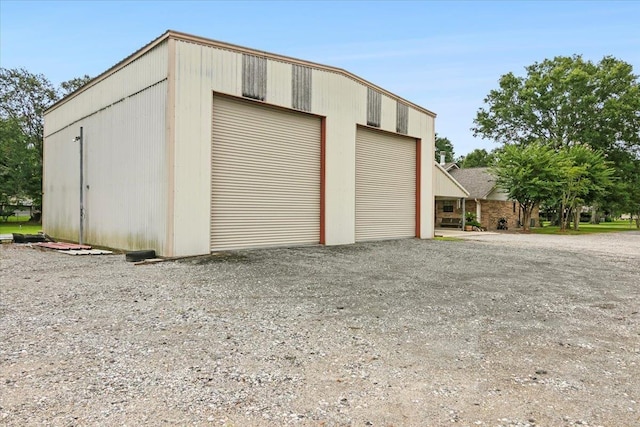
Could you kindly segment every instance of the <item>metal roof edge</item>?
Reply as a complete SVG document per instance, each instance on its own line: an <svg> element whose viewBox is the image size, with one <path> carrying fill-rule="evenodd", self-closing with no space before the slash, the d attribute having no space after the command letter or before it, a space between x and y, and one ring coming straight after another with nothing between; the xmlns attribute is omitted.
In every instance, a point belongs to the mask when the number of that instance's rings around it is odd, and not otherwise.
<svg viewBox="0 0 640 427"><path fill-rule="evenodd" d="M176 31L169 29L161 35L108 69L94 78L85 85L51 105L43 114L46 114L62 105L73 98L137 59L163 42L170 38L181 41L190 42L237 52L263 56L270 59L303 65L326 71L337 73L352 79L364 85L379 91L395 100L403 103L434 118L438 115L435 113L388 91L352 73L341 68L329 66L313 62L245 47Z"/></svg>
<svg viewBox="0 0 640 427"><path fill-rule="evenodd" d="M396 100L406 104L434 118L438 115L429 110L403 98L352 73L344 69L287 56L245 47L229 43L171 30L168 31L170 37L176 39L234 51L239 52L263 56L270 59L293 63L307 66L322 70L341 74L376 90Z"/></svg>
<svg viewBox="0 0 640 427"><path fill-rule="evenodd" d="M436 161L434 161L435 166L440 169L443 173L445 173L448 178L469 197L470 193L453 177Z"/></svg>
<svg viewBox="0 0 640 427"><path fill-rule="evenodd" d="M64 104L89 88L95 85L142 56L169 38L172 30L167 30L161 35L134 52L89 81L89 82L80 88L57 101L45 110L44 115Z"/></svg>

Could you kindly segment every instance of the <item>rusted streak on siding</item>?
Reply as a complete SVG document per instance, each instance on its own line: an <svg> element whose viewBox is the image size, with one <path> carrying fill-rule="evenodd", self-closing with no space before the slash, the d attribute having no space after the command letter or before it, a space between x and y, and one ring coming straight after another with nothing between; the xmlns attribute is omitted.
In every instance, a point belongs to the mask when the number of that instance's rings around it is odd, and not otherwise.
<svg viewBox="0 0 640 427"><path fill-rule="evenodd" d="M398 102L397 103L396 126L396 132L407 135L408 131L408 105Z"/></svg>
<svg viewBox="0 0 640 427"><path fill-rule="evenodd" d="M382 102L381 101L381 93L371 88L368 88L367 95L367 125L376 127L380 127L381 119Z"/></svg>
<svg viewBox="0 0 640 427"><path fill-rule="evenodd" d="M311 98L312 94L311 87L311 79L312 77L311 68L295 64L292 64L292 108L308 112L311 112Z"/></svg>
<svg viewBox="0 0 640 427"><path fill-rule="evenodd" d="M267 76L267 61L265 57L260 57L252 55L243 54L242 59L242 96L263 101L266 99Z"/></svg>

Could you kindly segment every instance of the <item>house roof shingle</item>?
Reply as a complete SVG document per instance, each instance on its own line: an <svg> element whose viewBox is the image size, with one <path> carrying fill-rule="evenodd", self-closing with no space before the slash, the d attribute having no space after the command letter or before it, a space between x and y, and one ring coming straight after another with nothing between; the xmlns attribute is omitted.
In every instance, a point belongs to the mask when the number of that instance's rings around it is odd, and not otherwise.
<svg viewBox="0 0 640 427"><path fill-rule="evenodd" d="M458 165L454 162L450 162L448 163L443 164L445 165L441 165L444 169L445 171L449 172L453 169L459 169Z"/></svg>
<svg viewBox="0 0 640 427"><path fill-rule="evenodd" d="M495 177L489 173L489 168L483 167L479 168L466 168L458 169L454 168L448 173L465 188L470 194L469 198L478 199L484 199L495 189Z"/></svg>

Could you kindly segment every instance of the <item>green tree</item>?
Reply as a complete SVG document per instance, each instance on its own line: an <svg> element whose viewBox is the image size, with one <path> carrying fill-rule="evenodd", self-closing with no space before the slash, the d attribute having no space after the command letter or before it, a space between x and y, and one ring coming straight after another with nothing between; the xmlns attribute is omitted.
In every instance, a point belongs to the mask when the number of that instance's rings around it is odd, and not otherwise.
<svg viewBox="0 0 640 427"><path fill-rule="evenodd" d="M606 158L615 168L615 173L613 178L613 182L606 194L596 201L595 207L603 213L628 213L630 208L629 203L633 200L636 188L640 187L638 163L640 162L640 157L636 157L633 153L621 150L607 152ZM592 218L592 222L596 222L601 215L596 211ZM640 204L640 199L636 199Z"/></svg>
<svg viewBox="0 0 640 427"><path fill-rule="evenodd" d="M635 167L636 173L632 180L628 185L629 193L629 201L627 207L627 209L632 216L635 217L636 228L640 229L640 161L637 161Z"/></svg>
<svg viewBox="0 0 640 427"><path fill-rule="evenodd" d="M629 163L622 180L615 183L619 190L617 193L619 196L612 205L614 205L617 212L624 213L630 213L633 219L635 218L636 227L640 230L640 159L636 159Z"/></svg>
<svg viewBox="0 0 640 427"><path fill-rule="evenodd" d="M439 137L436 132L435 139L435 160L439 162L440 160L440 153L445 151L445 162L454 162L454 150L453 145L449 139L445 137Z"/></svg>
<svg viewBox="0 0 640 427"><path fill-rule="evenodd" d="M459 164L461 168L488 167L494 163L495 159L495 150L489 152L485 149L475 149L471 152L465 156L460 159Z"/></svg>
<svg viewBox="0 0 640 427"><path fill-rule="evenodd" d="M29 167L30 171L35 171L35 177L19 187L20 191L15 192L22 198L31 198L36 206L41 205L41 195L42 171L44 111L62 97L86 84L91 79L87 75L64 82L56 89L43 74L33 74L23 68L15 69L0 68L0 119L11 122L11 126L19 125L23 137L11 139L15 142L20 141L24 146L18 153L22 154L29 153L23 160L27 160L33 163ZM18 173L14 175L19 177L31 176L31 172L28 174Z"/></svg>
<svg viewBox="0 0 640 427"><path fill-rule="evenodd" d="M573 216L574 229L578 231L580 207L594 202L604 195L612 183L613 169L609 167L602 153L598 150L593 150L589 146L578 144L561 150L557 155L565 160L567 164L561 169L563 182L561 201L561 208L560 212L565 213L561 222L561 229L566 230L571 220L571 212Z"/></svg>
<svg viewBox="0 0 640 427"><path fill-rule="evenodd" d="M40 192L41 184L41 175L37 160L38 155L34 146L27 144L28 138L24 133L17 119L0 119L0 211L7 211L7 205L17 204L22 200Z"/></svg>
<svg viewBox="0 0 640 427"><path fill-rule="evenodd" d="M525 144L540 142L556 148L567 147L577 143L586 144L605 153L622 149L626 151L640 151L640 85L631 65L611 57L606 57L596 64L577 56L559 57L526 67L526 77L518 77L510 72L499 79L499 89L492 90L484 100L488 107L479 109L472 129L474 134L506 144Z"/></svg>
<svg viewBox="0 0 640 427"><path fill-rule="evenodd" d="M479 109L472 129L475 136L491 139L503 144L520 144L541 143L559 150L578 144L585 144L603 153L615 169L614 181L621 183L629 181L628 171L640 152L640 81L630 64L612 57L605 57L597 63L586 61L578 54L570 57L560 56L525 67L526 75L522 77L509 73L500 77L498 89L491 90L485 99L485 107ZM592 202L606 211L619 205L619 201L627 197L628 189L623 185L609 186L608 192Z"/></svg>
<svg viewBox="0 0 640 427"><path fill-rule="evenodd" d="M60 84L60 89L59 93L60 97L64 97L74 92L79 89L85 85L91 80L90 76L85 74L84 76L71 79Z"/></svg>
<svg viewBox="0 0 640 427"><path fill-rule="evenodd" d="M0 68L0 118L17 120L20 124L24 134L27 138L26 143L36 148L40 158L42 158L44 111L58 99L58 94L54 87L45 76L32 74L24 69L10 69Z"/></svg>
<svg viewBox="0 0 640 427"><path fill-rule="evenodd" d="M528 231L532 212L539 204L549 200L557 200L562 193L563 179L563 171L569 164L565 157L558 156L553 149L540 143L532 143L525 146L507 145L496 156L496 161L490 170L496 177L496 184L507 192L509 198L518 202L523 212L523 230Z"/></svg>

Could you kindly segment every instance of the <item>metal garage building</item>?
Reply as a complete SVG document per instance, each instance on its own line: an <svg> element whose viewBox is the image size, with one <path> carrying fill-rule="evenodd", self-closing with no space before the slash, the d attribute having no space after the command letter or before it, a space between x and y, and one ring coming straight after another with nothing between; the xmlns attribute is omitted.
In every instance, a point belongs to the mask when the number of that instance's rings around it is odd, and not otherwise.
<svg viewBox="0 0 640 427"><path fill-rule="evenodd" d="M433 238L433 184L434 114L344 70L175 32L169 31L54 105L45 113L43 229L55 238L77 241L81 230L85 243L128 250L151 249L164 256L195 255L226 249L314 244L336 245L368 240L411 237ZM82 141L76 140L82 127Z"/></svg>

